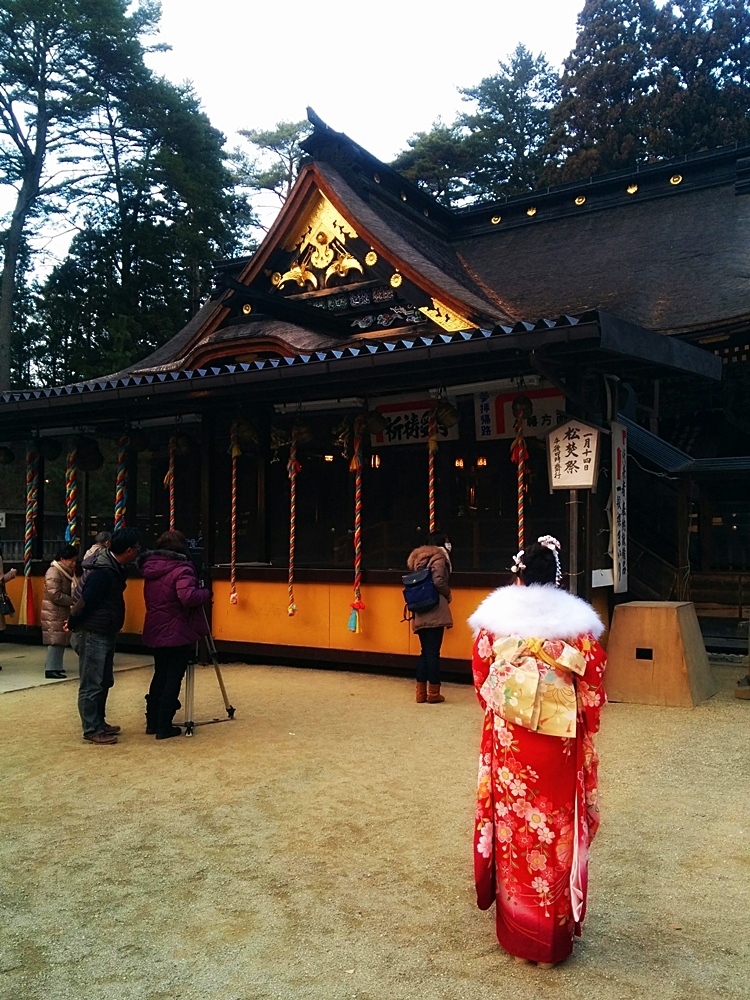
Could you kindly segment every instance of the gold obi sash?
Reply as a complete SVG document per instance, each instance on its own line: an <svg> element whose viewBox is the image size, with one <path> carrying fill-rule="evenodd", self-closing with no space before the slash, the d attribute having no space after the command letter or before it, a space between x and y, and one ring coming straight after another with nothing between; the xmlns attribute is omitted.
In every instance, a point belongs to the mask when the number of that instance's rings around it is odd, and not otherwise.
<svg viewBox="0 0 750 1000"><path fill-rule="evenodd" d="M494 659L480 693L488 706L506 721L534 731L563 738L576 736L576 692L573 674L583 675L587 663L582 653L562 640L546 640L512 635L497 639L493 645Z"/></svg>

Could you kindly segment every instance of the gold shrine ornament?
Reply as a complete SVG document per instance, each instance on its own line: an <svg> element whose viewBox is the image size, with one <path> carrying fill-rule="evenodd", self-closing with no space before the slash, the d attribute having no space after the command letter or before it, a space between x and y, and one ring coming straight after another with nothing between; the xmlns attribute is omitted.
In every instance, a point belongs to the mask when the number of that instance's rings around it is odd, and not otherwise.
<svg viewBox="0 0 750 1000"><path fill-rule="evenodd" d="M424 306L419 308L419 312L434 322L447 332L457 332L468 329L478 329L476 325L458 314L450 310L440 301L432 297L433 308Z"/></svg>

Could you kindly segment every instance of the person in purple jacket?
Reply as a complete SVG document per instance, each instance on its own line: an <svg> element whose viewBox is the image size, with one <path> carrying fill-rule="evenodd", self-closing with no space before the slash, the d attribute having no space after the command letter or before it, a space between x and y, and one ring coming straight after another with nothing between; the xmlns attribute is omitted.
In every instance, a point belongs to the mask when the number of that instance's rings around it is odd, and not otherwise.
<svg viewBox="0 0 750 1000"><path fill-rule="evenodd" d="M156 549L144 552L138 557L137 565L145 580L144 593L146 612L143 633L144 644L152 649L154 657L154 674L146 700L146 734L155 734L157 740L180 735L182 730L173 724L173 717L178 707L181 684L197 640L207 635L209 630L203 606L211 600L211 591L200 586L196 570L190 558L186 538L181 531L169 530L161 535L156 544Z"/></svg>

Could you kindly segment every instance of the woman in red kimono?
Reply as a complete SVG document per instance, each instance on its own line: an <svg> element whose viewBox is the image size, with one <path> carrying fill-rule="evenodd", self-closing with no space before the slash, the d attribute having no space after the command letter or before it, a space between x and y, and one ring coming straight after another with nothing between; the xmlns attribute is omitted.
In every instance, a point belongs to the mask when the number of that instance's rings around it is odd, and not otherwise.
<svg viewBox="0 0 750 1000"><path fill-rule="evenodd" d="M607 699L601 682L607 657L597 640L604 627L590 604L560 588L559 542L548 535L513 557L519 585L500 588L487 597L468 621L474 630L473 673L477 695L485 713L481 747L474 846L475 878L479 908L487 909L495 902L498 943L516 958L549 967L566 959L572 952L574 935L580 935L586 907L588 847L599 825L597 782L597 757L592 738L599 728L600 710Z"/></svg>

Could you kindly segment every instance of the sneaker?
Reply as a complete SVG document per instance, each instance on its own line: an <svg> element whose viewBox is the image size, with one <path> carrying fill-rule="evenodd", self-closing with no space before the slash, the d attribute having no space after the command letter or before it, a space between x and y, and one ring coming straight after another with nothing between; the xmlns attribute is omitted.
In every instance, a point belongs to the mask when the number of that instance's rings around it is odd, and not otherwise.
<svg viewBox="0 0 750 1000"><path fill-rule="evenodd" d="M736 698L746 700L750 700L750 676L745 676L737 682L737 686L734 693Z"/></svg>
<svg viewBox="0 0 750 1000"><path fill-rule="evenodd" d="M100 731L109 735L118 735L121 731L121 727L118 725L110 725L105 722Z"/></svg>
<svg viewBox="0 0 750 1000"><path fill-rule="evenodd" d="M99 732L83 736L84 741L96 745L107 745L116 744L118 741L117 736L100 730Z"/></svg>

